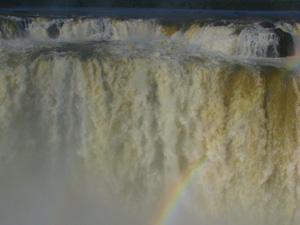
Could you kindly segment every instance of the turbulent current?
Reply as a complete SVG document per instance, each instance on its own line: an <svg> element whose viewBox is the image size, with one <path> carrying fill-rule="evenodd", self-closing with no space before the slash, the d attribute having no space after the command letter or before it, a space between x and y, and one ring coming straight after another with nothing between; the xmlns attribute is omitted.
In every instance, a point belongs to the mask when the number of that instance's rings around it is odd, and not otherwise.
<svg viewBox="0 0 300 225"><path fill-rule="evenodd" d="M95 10L80 12L59 9L47 11L29 9L25 10L0 10L0 225L17 225L159 225L232 224L287 225L298 224L300 217L300 58L300 22L298 13L288 12L280 14L235 12L162 10Z"/></svg>

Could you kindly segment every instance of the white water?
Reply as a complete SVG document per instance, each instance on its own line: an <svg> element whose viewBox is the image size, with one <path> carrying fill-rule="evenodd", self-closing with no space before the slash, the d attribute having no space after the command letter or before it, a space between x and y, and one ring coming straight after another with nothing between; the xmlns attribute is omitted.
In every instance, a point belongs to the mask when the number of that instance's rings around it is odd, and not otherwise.
<svg viewBox="0 0 300 225"><path fill-rule="evenodd" d="M274 32L274 28L263 28L256 22L252 22L248 24L232 22L228 25L218 25L208 24L200 25L196 23L185 29L174 26L164 26L160 24L158 20L130 19L124 20L120 20L108 18L64 18L60 19L46 18L29 18L25 19L14 17L2 17L1 21L0 38L5 39L23 38L38 41L51 40L55 39L56 42L71 42L94 41L132 41L147 42L158 39L166 39L176 43L185 44L199 47L204 50L219 52L229 55L236 55L249 57L268 57L267 51L273 57L280 56L276 49L279 37ZM286 32L290 33L293 39L296 52L299 48L299 23L294 24L277 22L274 26L281 29Z"/></svg>

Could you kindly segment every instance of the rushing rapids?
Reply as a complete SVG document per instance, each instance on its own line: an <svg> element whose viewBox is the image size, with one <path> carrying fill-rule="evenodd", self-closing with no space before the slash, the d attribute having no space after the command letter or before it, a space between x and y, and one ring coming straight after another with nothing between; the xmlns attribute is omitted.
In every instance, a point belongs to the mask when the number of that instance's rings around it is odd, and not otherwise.
<svg viewBox="0 0 300 225"><path fill-rule="evenodd" d="M213 17L168 19L160 15L156 17L105 16L19 15L5 12L0 18L0 180L0 224L154 224L297 224L300 218L300 166L299 162L300 146L300 78L299 74L300 20L277 20L234 18L217 19Z"/></svg>

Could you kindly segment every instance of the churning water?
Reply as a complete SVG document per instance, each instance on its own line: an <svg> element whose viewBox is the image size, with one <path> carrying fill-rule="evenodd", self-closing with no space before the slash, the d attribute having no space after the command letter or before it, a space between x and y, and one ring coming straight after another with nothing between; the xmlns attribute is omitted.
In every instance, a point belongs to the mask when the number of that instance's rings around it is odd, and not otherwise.
<svg viewBox="0 0 300 225"><path fill-rule="evenodd" d="M92 9L83 11L57 9L20 11L12 9L0 11L0 23L0 224L7 225L119 225L235 224L296 224L300 219L300 88L300 26L299 15L295 12L277 13L209 11Z"/></svg>

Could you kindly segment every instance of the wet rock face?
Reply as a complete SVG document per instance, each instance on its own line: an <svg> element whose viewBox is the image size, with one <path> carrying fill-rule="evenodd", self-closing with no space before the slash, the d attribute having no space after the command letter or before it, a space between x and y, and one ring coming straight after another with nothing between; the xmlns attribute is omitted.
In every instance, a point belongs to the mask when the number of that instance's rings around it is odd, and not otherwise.
<svg viewBox="0 0 300 225"><path fill-rule="evenodd" d="M273 22L267 21L266 21L259 23L259 25L264 28L269 29L273 32L275 33L278 38L279 42L277 47L277 51L279 55L279 57L282 57L293 56L295 53L294 45L292 35L289 33L284 31L280 28L276 28L276 26ZM268 48L268 57L276 57L271 53L275 51L274 50L271 45Z"/></svg>
<svg viewBox="0 0 300 225"><path fill-rule="evenodd" d="M48 36L53 39L55 39L59 36L60 32L59 29L58 29L56 24L54 24L50 26L47 30Z"/></svg>
<svg viewBox="0 0 300 225"><path fill-rule="evenodd" d="M284 57L291 56L295 55L295 51L294 46L293 39L290 33L286 32L279 28L276 28L274 31L274 33L278 36L279 40L278 47L277 45L277 50L279 54L279 57Z"/></svg>
<svg viewBox="0 0 300 225"><path fill-rule="evenodd" d="M58 24L55 23L53 24L52 25L48 27L47 32L48 36L53 39L59 38L58 37L60 33L59 27L60 28L61 28L63 24L64 23Z"/></svg>
<svg viewBox="0 0 300 225"><path fill-rule="evenodd" d="M277 57L276 50L276 49L273 45L269 45L267 49L267 55L265 55L269 58L273 58Z"/></svg>

